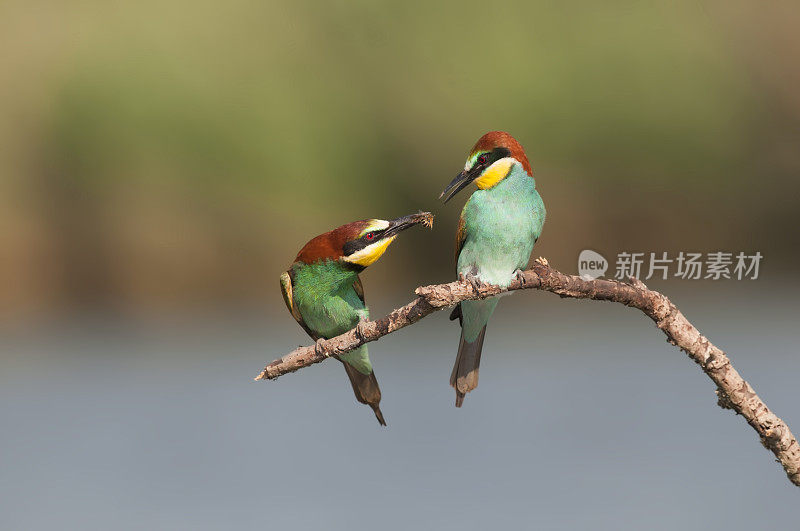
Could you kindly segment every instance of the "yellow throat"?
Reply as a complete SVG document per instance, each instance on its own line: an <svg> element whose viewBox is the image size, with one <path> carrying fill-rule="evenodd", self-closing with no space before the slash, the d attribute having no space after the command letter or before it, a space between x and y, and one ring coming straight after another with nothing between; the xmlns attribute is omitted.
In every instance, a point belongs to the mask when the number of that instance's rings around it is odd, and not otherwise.
<svg viewBox="0 0 800 531"><path fill-rule="evenodd" d="M496 161L474 181L479 189L489 189L496 185L506 177L515 163L515 158L507 157Z"/></svg>
<svg viewBox="0 0 800 531"><path fill-rule="evenodd" d="M396 237L397 236L391 236L391 237L383 239L364 248L346 258L347 261L364 267L367 267L379 259Z"/></svg>

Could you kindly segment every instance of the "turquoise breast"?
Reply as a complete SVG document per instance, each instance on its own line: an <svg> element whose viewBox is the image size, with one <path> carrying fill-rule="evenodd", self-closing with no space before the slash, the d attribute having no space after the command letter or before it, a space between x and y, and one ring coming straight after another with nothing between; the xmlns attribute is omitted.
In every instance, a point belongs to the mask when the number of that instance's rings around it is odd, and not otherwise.
<svg viewBox="0 0 800 531"><path fill-rule="evenodd" d="M458 260L457 271L464 274L471 273L486 282L506 287L509 284L515 271L526 267L535 243L541 233L546 213L543 202L535 187L535 180L525 172L517 163L506 178L492 188L474 192L464 207L465 239Z"/></svg>

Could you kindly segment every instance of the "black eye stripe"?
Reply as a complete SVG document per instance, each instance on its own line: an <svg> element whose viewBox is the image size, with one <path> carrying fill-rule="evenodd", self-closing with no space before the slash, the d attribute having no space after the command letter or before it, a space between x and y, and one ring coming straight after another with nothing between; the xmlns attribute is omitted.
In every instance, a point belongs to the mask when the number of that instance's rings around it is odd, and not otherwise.
<svg viewBox="0 0 800 531"><path fill-rule="evenodd" d="M346 242L343 247L343 252L345 256L349 256L373 243L375 243L383 230L373 230L366 233L357 239ZM374 237L369 238L370 233Z"/></svg>
<svg viewBox="0 0 800 531"><path fill-rule="evenodd" d="M483 153L477 158L473 169L475 169L480 166L484 167L488 167L496 161L506 157L510 156L510 152L507 148L499 147L492 150L491 152Z"/></svg>

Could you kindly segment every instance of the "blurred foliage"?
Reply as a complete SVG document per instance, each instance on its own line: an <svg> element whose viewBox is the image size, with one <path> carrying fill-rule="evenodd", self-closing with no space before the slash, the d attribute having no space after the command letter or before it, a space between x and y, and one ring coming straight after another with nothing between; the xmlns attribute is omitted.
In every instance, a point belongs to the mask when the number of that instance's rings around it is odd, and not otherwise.
<svg viewBox="0 0 800 531"><path fill-rule="evenodd" d="M536 253L571 271L578 252L587 247L613 254L622 250L760 250L775 269L789 269L799 253L783 234L798 225L800 115L798 13L791 4L767 5L754 2L528 2L491 4L472 2L191 2L172 0L136 2L6 2L0 5L0 62L5 79L0 85L0 237L2 244L0 311L5 315L102 303L131 308L260 300L278 305L277 277L304 242L314 235L354 219L397 216L423 208L439 214L435 231L401 239L373 273L376 285L405 272L393 285L400 290L451 276L452 234L461 201L441 209L437 194L462 165L467 151L480 135L490 129L510 130L526 147L550 215Z"/></svg>

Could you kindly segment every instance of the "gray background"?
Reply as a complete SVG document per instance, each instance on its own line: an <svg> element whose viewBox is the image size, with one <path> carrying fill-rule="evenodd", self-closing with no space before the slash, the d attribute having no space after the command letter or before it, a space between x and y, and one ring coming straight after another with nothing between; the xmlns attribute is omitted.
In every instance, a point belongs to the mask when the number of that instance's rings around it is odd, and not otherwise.
<svg viewBox="0 0 800 531"><path fill-rule="evenodd" d="M370 346L384 395L382 404L389 426L380 429L368 408L355 403L342 368L330 361L271 382L251 382L264 363L307 341L288 313L257 321L253 312L161 320L159 325L88 318L52 326L46 335L6 334L2 347L6 357L0 381L0 467L0 526L4 529L313 529L482 529L493 527L564 529L744 529L797 526L797 491L742 419L716 406L712 383L684 354L671 347L649 320L634 310L607 303L563 300L545 293L524 293L504 298L488 332L480 386L458 411L453 406L454 394L447 382L457 343L457 327L441 312ZM675 302L700 329L731 355L734 364L773 410L791 425L800 426L799 362L795 351L797 286L706 282L701 295L672 282Z"/></svg>

